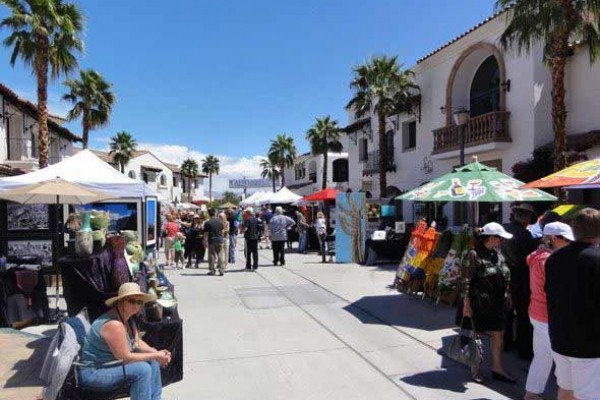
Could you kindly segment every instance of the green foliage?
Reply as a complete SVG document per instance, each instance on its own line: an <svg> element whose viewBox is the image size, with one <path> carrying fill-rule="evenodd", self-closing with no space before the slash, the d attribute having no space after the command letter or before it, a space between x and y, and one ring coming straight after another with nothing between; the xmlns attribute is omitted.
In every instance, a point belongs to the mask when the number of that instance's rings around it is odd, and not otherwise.
<svg viewBox="0 0 600 400"><path fill-rule="evenodd" d="M340 141L340 132L336 121L329 116L322 118L317 118L314 124L306 133L306 138L309 142L311 146L311 151L313 155L323 155L322 185L322 189L327 188L328 162L328 151L341 152L343 147Z"/></svg>
<svg viewBox="0 0 600 400"><path fill-rule="evenodd" d="M311 146L311 151L313 155L318 155L325 154L330 151L333 152L340 152L342 149L342 144L340 141L340 133L337 121L332 120L330 116L327 116L323 118L316 118L314 125L306 132L306 138L309 142Z"/></svg>
<svg viewBox="0 0 600 400"><path fill-rule="evenodd" d="M54 80L62 74L67 74L78 66L74 52L83 52L83 43L79 36L83 30L83 16L77 5L57 0L0 0L12 13L0 23L0 29L5 29L9 31L9 35L3 41L5 47L12 48L10 63L13 67L17 59L22 59L24 63L35 70L35 58L43 53L47 54L46 64L50 66L51 76Z"/></svg>
<svg viewBox="0 0 600 400"><path fill-rule="evenodd" d="M555 40L559 40L557 33L565 32L571 43L578 42L589 49L590 62L594 62L600 54L600 1L594 0L560 1L556 0L497 0L496 6L499 10L509 8L509 22L501 38L501 42L504 47L515 46L519 52L528 52L536 46L543 46L545 59L549 60L555 57L566 57L570 54L558 54Z"/></svg>
<svg viewBox="0 0 600 400"><path fill-rule="evenodd" d="M273 164L278 166L282 180L281 187L285 186L285 176L283 172L286 167L290 167L292 166L297 155L297 150L294 143L293 137L289 136L286 134L278 134L275 140L271 140L271 144L268 153L268 160Z"/></svg>
<svg viewBox="0 0 600 400"><path fill-rule="evenodd" d="M186 158L182 163L180 169L183 176L188 178L188 201L191 202L191 180L196 177L199 173L199 166L196 160L190 158Z"/></svg>
<svg viewBox="0 0 600 400"><path fill-rule="evenodd" d="M354 96L345 107L349 110L353 110L357 117L362 117L373 112L387 116L394 115L411 110L411 100L419 91L419 87L411 81L415 74L410 70L402 70L402 65L397 63L397 57L376 56L364 64L357 66L353 69L354 77L350 84Z"/></svg>
<svg viewBox="0 0 600 400"><path fill-rule="evenodd" d="M208 155L203 159L202 164L202 172L206 174L210 175L214 174L217 175L219 174L220 164L220 160L216 157L212 155Z"/></svg>
<svg viewBox="0 0 600 400"><path fill-rule="evenodd" d="M266 158L261 160L260 164L261 172L261 178L268 178L272 180L272 187L274 193L276 190L276 180L279 178L280 174L277 164L271 162L269 159Z"/></svg>
<svg viewBox="0 0 600 400"><path fill-rule="evenodd" d="M133 152L135 152L137 147L137 143L130 133L123 131L116 133L116 136L112 137L111 138L109 155L112 157L113 161L119 165L122 173L124 173L124 169L127 164L133 156Z"/></svg>
<svg viewBox="0 0 600 400"><path fill-rule="evenodd" d="M111 90L113 85L109 83L97 72L92 70L81 70L79 79L71 79L64 82L65 86L69 87L69 93L65 94L62 98L73 104L73 108L69 111L68 116L69 122L82 116L83 132L83 148L87 148L88 144L88 131L106 125L109 121L110 116L115 100L115 95Z"/></svg>

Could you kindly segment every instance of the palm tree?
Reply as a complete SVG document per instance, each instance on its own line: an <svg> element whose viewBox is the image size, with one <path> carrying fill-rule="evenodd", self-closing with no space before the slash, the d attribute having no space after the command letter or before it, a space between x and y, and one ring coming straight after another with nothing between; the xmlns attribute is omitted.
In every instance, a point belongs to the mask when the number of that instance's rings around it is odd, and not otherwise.
<svg viewBox="0 0 600 400"><path fill-rule="evenodd" d="M510 8L509 22L501 37L501 43L506 48L515 45L519 52L529 52L534 46L543 45L545 61L550 65L552 80L552 119L553 123L555 156L554 167L555 171L560 170L566 167L566 124L567 112L565 103L566 91L564 82L567 60L573 53L572 43L579 40L589 51L590 62L593 63L600 55L600 2L596 0L553 0L549 1L529 0L514 1L510 0L497 0L496 7L504 9Z"/></svg>
<svg viewBox="0 0 600 400"><path fill-rule="evenodd" d="M322 189L327 189L328 159L328 151L341 153L343 146L339 140L340 138L340 132L336 121L329 116L322 118L317 118L314 125L306 132L306 138L309 142L311 146L311 153L314 155L323 155L323 161L324 165L323 170L322 185Z"/></svg>
<svg viewBox="0 0 600 400"><path fill-rule="evenodd" d="M129 161L133 156L133 152L137 151L136 150L137 144L135 140L130 133L123 131L116 133L116 136L112 137L111 138L109 155L112 157L113 161L119 165L121 173L125 173L125 167Z"/></svg>
<svg viewBox="0 0 600 400"><path fill-rule="evenodd" d="M98 72L91 70L82 70L80 73L80 80L74 79L68 80L64 83L71 91L64 95L63 99L71 102L75 106L69 111L68 120L71 121L82 116L83 140L83 148L88 149L89 131L107 124L115 101L115 95L111 91L112 84L108 83L104 79Z"/></svg>
<svg viewBox="0 0 600 400"><path fill-rule="evenodd" d="M271 144L268 153L268 160L278 166L281 177L281 187L285 187L285 172L284 174L285 167L291 167L293 164L296 157L297 153L293 138L285 134L278 134L275 140L271 140Z"/></svg>
<svg viewBox="0 0 600 400"><path fill-rule="evenodd" d="M209 200L212 204L213 199L212 198L212 180L213 174L218 175L220 166L220 160L216 157L212 155L208 155L203 159L202 164L202 172L209 175Z"/></svg>
<svg viewBox="0 0 600 400"><path fill-rule="evenodd" d="M276 164L271 162L269 159L264 159L260 161L261 175L262 178L268 178L272 180L273 193L276 191L276 179L279 177L280 173Z"/></svg>
<svg viewBox="0 0 600 400"><path fill-rule="evenodd" d="M188 178L188 202L191 202L192 200L191 179L197 177L199 171L199 167L197 161L190 158L186 158L182 163L180 169L183 176Z"/></svg>
<svg viewBox="0 0 600 400"><path fill-rule="evenodd" d="M350 85L354 92L354 96L347 105L345 109L352 110L357 117L362 117L373 112L377 114L378 124L379 152L379 174L380 196L382 197L386 194L387 184L387 178L388 156L386 135L386 117L409 111L411 107L411 100L420 88L410 80L415 75L409 70L402 70L402 66L396 62L398 57L376 56L366 63L353 68L354 77Z"/></svg>
<svg viewBox="0 0 600 400"><path fill-rule="evenodd" d="M11 15L2 20L0 28L7 28L10 32L3 42L4 46L8 48L13 47L10 61L11 67L19 57L24 63L32 68L37 80L37 85L39 136L39 168L45 168L48 164L48 120L47 97L48 76L49 72L52 79L56 79L62 74L66 74L77 67L77 61L73 53L77 51L82 52L83 44L79 36L83 28L83 18L79 9L75 4L65 3L61 0L0 0L0 2L9 8Z"/></svg>

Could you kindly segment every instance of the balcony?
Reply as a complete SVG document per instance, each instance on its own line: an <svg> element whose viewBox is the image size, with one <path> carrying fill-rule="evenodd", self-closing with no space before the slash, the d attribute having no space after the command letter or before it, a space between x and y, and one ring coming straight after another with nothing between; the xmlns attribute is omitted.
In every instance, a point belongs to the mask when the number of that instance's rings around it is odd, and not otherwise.
<svg viewBox="0 0 600 400"><path fill-rule="evenodd" d="M366 160L363 160L364 165L362 175L365 176L377 174L380 172L380 162L379 151L368 152ZM393 159L393 152L389 151L387 163L387 172L396 172L396 166Z"/></svg>
<svg viewBox="0 0 600 400"><path fill-rule="evenodd" d="M502 111L497 111L471 118L466 125L453 125L433 130L434 144L432 155L453 151L460 150L461 136L462 129L465 129L465 148L492 143L503 142L505 143L512 142L508 130L508 121L510 112Z"/></svg>

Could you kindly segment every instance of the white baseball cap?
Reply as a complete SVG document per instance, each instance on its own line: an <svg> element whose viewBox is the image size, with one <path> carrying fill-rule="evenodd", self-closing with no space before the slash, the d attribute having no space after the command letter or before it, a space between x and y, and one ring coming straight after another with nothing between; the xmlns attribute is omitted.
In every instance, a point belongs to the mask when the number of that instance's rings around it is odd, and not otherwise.
<svg viewBox="0 0 600 400"><path fill-rule="evenodd" d="M553 222L544 226L543 235L554 236L560 236L570 241L575 241L575 239L571 228L568 224L560 222Z"/></svg>
<svg viewBox="0 0 600 400"><path fill-rule="evenodd" d="M498 236L506 239L510 239L514 236L512 234L507 232L503 227L503 226L498 223L494 222L492 222L483 226L481 233L482 235L493 236Z"/></svg>

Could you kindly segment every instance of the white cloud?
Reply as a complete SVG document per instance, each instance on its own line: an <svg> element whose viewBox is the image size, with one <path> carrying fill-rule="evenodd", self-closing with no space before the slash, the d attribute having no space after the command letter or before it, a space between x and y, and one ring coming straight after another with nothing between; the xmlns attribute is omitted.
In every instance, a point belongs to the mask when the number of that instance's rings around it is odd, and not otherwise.
<svg viewBox="0 0 600 400"><path fill-rule="evenodd" d="M252 178L256 178L260 176L260 161L265 157L257 155L250 157L234 157L223 155L215 155L220 161L220 169L219 174L213 177L213 191L222 192L232 189L228 188L229 179L239 179L245 177ZM191 158L197 161L200 167L203 159L209 154L207 154L191 149L186 146L148 143L138 143L138 149L150 151L162 161L179 165L187 158ZM208 191L208 182L205 182L205 191Z"/></svg>

